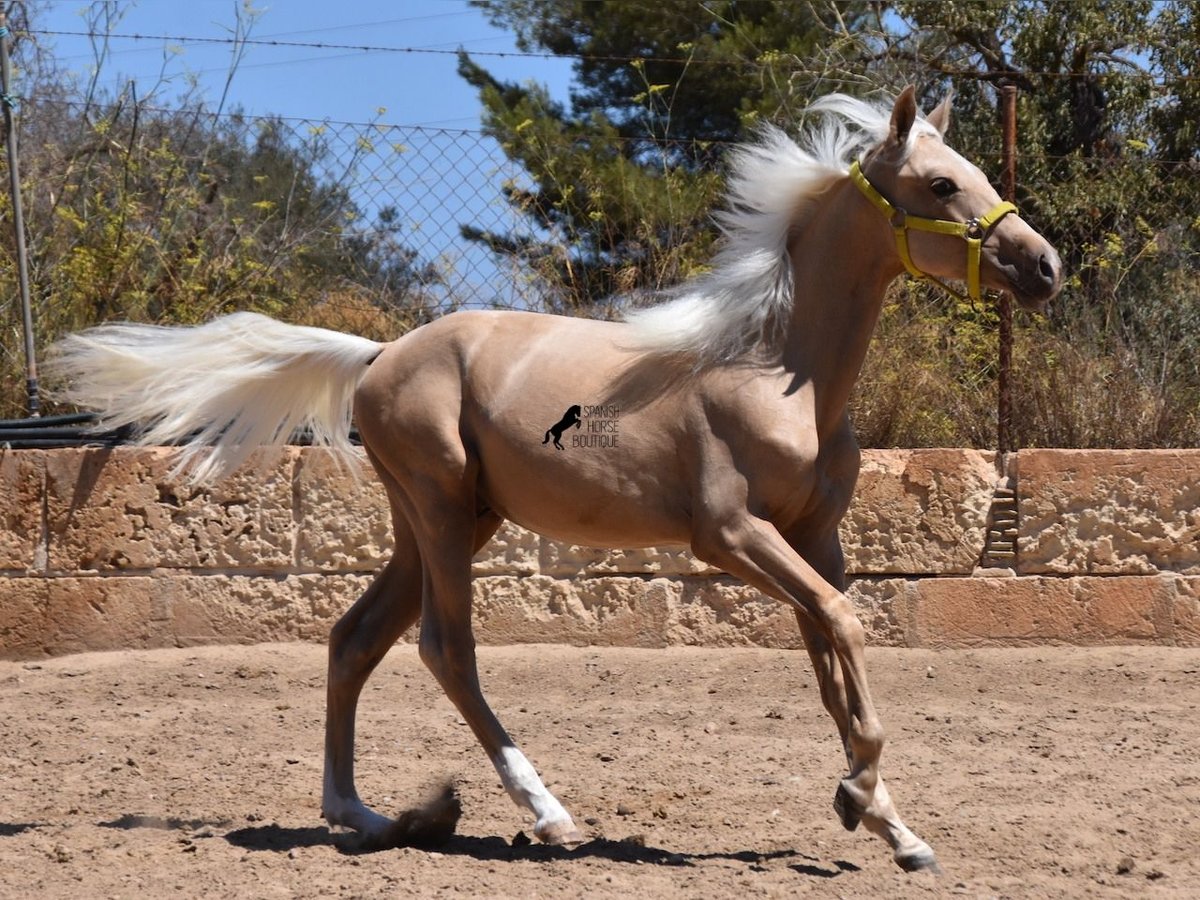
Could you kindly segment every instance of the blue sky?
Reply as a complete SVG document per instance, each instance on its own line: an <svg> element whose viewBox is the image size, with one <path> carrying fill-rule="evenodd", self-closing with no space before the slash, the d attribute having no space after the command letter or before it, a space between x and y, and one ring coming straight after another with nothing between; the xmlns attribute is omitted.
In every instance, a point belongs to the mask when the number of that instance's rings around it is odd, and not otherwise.
<svg viewBox="0 0 1200 900"><path fill-rule="evenodd" d="M233 82L228 101L254 115L275 114L297 118L371 121L383 107L384 123L470 130L479 127L479 102L476 92L458 77L453 52L397 52L289 47L249 46ZM276 0L258 0L251 39L404 48L420 51L453 51L461 47L472 53L486 54L516 51L513 35L493 27L482 13L463 0ZM229 45L115 38L110 41L110 58L103 67L103 84L113 88L133 77L143 96L164 72L169 80L166 97L183 87L188 75L197 77L212 101L219 99L232 54ZM142 0L118 5L125 13L113 32L127 34L228 38L232 33L238 0ZM570 61L524 57L501 58L482 55L477 59L500 78L522 82L531 80L546 84L557 98L565 100L571 73ZM52 0L35 26L52 31L83 31L88 3L78 0ZM87 77L95 59L86 37L38 36L53 47L56 57L82 78Z"/></svg>
<svg viewBox="0 0 1200 900"><path fill-rule="evenodd" d="M236 73L223 111L241 108L249 115L338 122L370 122L427 129L433 143L427 146L415 131L388 140L412 141L413 147L385 180L368 180L354 196L367 216L392 203L402 212L407 241L426 260L449 261L448 285L472 304L523 304L520 279L500 268L485 248L465 242L457 231L463 223L503 229L522 226L502 198L500 182L514 174L499 147L488 138L454 138L452 131L479 131L481 106L476 91L457 76L455 50L462 46L498 78L545 84L557 99L567 100L571 62L525 56L500 57L487 54L516 52L513 35L492 27L482 13L463 0L259 0L250 39L410 49L414 52L249 45ZM167 82L156 92L155 105L169 107L194 77L213 107L221 97L231 60L231 45L111 37L100 85L115 94L132 78L144 99L163 76ZM109 29L114 35L177 36L225 39L232 37L239 0L144 0L118 3L125 15ZM86 36L40 34L37 39L51 47L56 58L82 81L89 78L96 56ZM34 22L34 28L57 32L86 31L85 0L50 0L47 12Z"/></svg>

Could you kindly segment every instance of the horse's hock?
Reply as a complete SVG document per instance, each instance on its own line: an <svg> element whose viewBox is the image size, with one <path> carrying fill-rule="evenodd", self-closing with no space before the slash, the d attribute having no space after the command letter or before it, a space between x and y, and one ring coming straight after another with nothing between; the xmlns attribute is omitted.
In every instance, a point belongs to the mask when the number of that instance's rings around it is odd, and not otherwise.
<svg viewBox="0 0 1200 900"><path fill-rule="evenodd" d="M18 658L87 650L323 638L387 557L390 526L384 494L372 477L341 470L326 451L295 448L258 451L249 464L214 488L194 488L172 476L168 450L0 451L0 656ZM1020 451L999 472L993 453L960 450L866 451L854 503L842 525L852 597L875 645L924 646L1144 643L1200 646L1200 451ZM674 645L799 647L792 611L672 548L606 552L551 541L507 524L475 560L475 632L482 643L548 642L653 647Z"/></svg>

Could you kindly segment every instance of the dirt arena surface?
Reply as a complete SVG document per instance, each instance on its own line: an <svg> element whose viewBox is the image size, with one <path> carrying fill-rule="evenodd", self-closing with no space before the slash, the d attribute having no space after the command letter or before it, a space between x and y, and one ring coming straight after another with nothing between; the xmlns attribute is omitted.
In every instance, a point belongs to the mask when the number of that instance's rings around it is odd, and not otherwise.
<svg viewBox="0 0 1200 900"><path fill-rule="evenodd" d="M881 840L841 829L831 808L841 755L803 652L761 650L623 650L530 645L479 649L484 686L499 716L592 840L573 852L527 843L532 824L511 804L473 737L407 645L396 648L368 684L359 716L359 787L366 802L394 815L443 775L456 778L464 808L458 835L438 850L400 849L360 854L347 835L330 834L319 817L324 691L324 647L280 644L87 654L41 661L0 663L0 896L21 898L410 896L551 897L917 896L1080 897L1200 897L1200 650L1152 648L1051 648L963 651L871 650L867 662L889 737L883 767L902 816L939 853L943 877L899 873Z"/></svg>

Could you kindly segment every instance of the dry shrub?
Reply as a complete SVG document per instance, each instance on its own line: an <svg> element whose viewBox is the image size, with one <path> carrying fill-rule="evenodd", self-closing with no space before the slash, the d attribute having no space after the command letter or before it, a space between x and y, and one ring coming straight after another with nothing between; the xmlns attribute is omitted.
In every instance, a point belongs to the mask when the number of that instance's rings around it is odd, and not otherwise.
<svg viewBox="0 0 1200 900"><path fill-rule="evenodd" d="M1166 363L1146 364L1153 355L1110 337L1107 343L1073 328L1018 313L1015 327L1011 388L1014 436L1016 447L1130 448L1200 446L1200 392L1185 372L1172 377ZM860 443L865 447L996 446L997 397L996 332L988 318L901 290L887 304L850 405Z"/></svg>
<svg viewBox="0 0 1200 900"><path fill-rule="evenodd" d="M1031 328L1020 333L1014 349L1014 388L1015 427L1019 446L1094 448L1153 448L1200 443L1200 421L1195 394L1155 382L1142 370L1134 353L1123 347L1107 352L1098 352L1095 345L1073 341L1069 335Z"/></svg>
<svg viewBox="0 0 1200 900"><path fill-rule="evenodd" d="M995 357L995 337L978 323L949 314L923 289L899 285L890 293L850 404L851 415L860 443L866 447L994 446L996 393L991 362Z"/></svg>
<svg viewBox="0 0 1200 900"><path fill-rule="evenodd" d="M330 294L309 305L288 310L287 320L297 324L308 325L360 336L379 341L391 341L420 324L415 315L409 310L386 309L376 304L360 290L348 290Z"/></svg>

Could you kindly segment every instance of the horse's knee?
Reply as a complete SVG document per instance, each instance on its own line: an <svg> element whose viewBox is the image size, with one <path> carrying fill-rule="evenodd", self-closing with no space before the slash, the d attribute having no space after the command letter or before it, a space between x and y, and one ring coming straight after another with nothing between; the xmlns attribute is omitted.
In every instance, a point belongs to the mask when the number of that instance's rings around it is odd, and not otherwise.
<svg viewBox="0 0 1200 900"><path fill-rule="evenodd" d="M874 717L868 721L856 718L852 719L847 737L854 760L863 763L870 763L878 759L886 742L886 736L885 731L880 721Z"/></svg>
<svg viewBox="0 0 1200 900"><path fill-rule="evenodd" d="M860 654L865 650L866 632L851 601L844 593L839 593L821 606L821 617L825 628L837 654L842 657L848 654Z"/></svg>
<svg viewBox="0 0 1200 900"><path fill-rule="evenodd" d="M721 568L730 568L730 563L742 557L752 537L752 529L742 518L700 528L695 531L690 544L694 555L703 561Z"/></svg>

